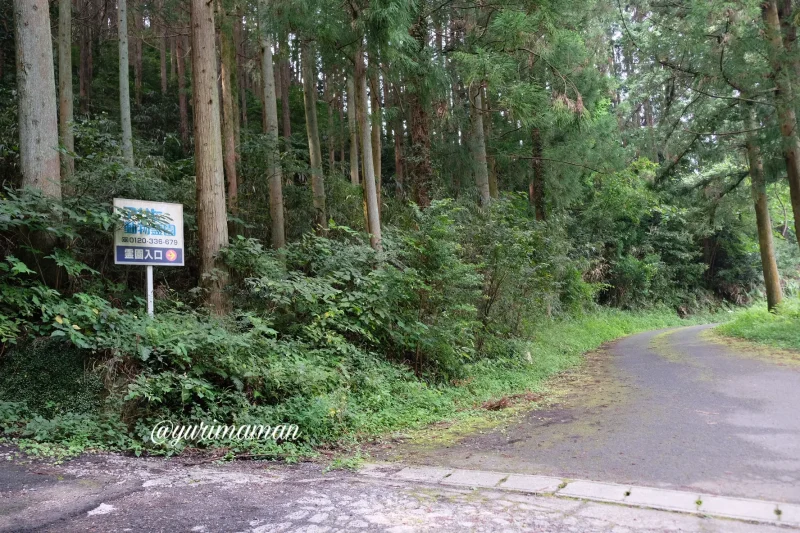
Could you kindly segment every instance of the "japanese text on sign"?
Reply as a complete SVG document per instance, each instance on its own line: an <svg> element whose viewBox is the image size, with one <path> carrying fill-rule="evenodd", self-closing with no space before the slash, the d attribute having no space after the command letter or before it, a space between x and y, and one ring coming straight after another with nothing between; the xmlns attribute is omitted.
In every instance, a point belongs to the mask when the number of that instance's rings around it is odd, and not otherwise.
<svg viewBox="0 0 800 533"><path fill-rule="evenodd" d="M114 209L122 216L122 223L115 233L115 264L125 264L180 266L184 265L183 224L183 205L175 204L125 199L114 199Z"/></svg>

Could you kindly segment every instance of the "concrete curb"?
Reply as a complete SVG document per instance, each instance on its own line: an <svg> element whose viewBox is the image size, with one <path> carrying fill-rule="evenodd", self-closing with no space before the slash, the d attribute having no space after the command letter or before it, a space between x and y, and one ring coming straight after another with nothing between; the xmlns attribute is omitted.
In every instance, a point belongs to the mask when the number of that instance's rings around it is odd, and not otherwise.
<svg viewBox="0 0 800 533"><path fill-rule="evenodd" d="M800 505L706 494L702 493L581 480L563 479L545 476L513 474L496 472L420 466L410 466L394 463L368 463L359 470L360 475L399 481L414 481L441 485L502 490L620 504L655 509L719 517L800 528Z"/></svg>

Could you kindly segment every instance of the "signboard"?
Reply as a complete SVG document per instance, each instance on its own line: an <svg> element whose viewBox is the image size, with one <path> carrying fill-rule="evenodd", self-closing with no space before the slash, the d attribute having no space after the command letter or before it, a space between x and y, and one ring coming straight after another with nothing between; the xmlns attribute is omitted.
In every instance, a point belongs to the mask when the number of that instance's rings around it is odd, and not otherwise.
<svg viewBox="0 0 800 533"><path fill-rule="evenodd" d="M155 266L184 266L183 204L177 204L115 198L113 204L115 211L122 214L123 224L115 230L114 247L115 264Z"/></svg>

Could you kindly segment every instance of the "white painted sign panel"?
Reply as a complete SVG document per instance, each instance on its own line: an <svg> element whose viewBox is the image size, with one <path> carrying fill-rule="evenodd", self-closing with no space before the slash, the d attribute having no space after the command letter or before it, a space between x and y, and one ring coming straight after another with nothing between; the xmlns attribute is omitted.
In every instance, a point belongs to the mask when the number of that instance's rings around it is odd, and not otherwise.
<svg viewBox="0 0 800 533"><path fill-rule="evenodd" d="M115 212L122 214L122 224L115 230L114 247L115 264L163 266L184 266L183 205L179 204L115 198L113 204ZM150 217L143 221L142 217Z"/></svg>

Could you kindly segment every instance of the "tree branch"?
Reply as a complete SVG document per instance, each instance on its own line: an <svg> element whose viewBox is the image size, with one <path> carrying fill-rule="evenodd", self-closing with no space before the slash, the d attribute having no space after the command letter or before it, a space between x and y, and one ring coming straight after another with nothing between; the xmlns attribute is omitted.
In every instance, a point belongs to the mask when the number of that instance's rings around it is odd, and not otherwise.
<svg viewBox="0 0 800 533"><path fill-rule="evenodd" d="M719 99L734 100L744 102L754 103L762 105L772 106L776 105L774 103L740 97L730 96L715 95L690 86L687 86L688 89L692 91L697 92L705 96L712 98Z"/></svg>
<svg viewBox="0 0 800 533"><path fill-rule="evenodd" d="M543 157L523 156L516 156L515 159L535 160L540 161L545 161L557 163L583 168L597 173L606 175L609 172L604 171L591 167L581 164L565 161L547 158Z"/></svg>
<svg viewBox="0 0 800 533"><path fill-rule="evenodd" d="M694 134L700 136L720 136L735 135L757 131L767 128L763 126L757 128L741 130L737 131L725 132L697 132L693 131L683 128L683 131Z"/></svg>

